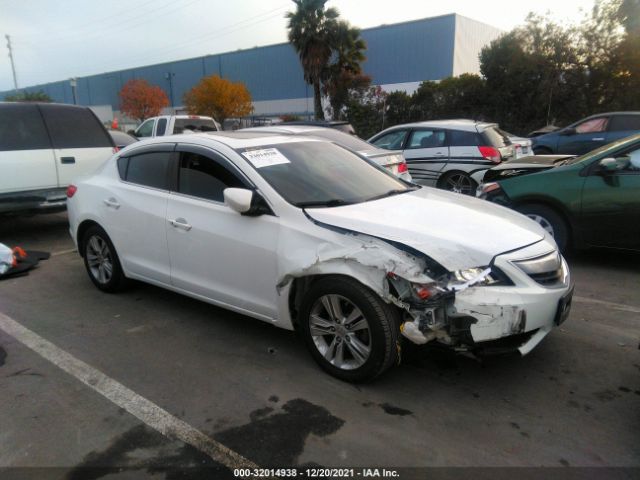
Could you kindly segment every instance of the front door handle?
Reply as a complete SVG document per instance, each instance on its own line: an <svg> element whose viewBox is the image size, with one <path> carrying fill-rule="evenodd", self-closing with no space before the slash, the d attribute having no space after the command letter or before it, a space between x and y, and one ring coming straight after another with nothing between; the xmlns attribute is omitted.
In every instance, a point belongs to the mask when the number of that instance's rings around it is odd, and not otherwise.
<svg viewBox="0 0 640 480"><path fill-rule="evenodd" d="M75 157L69 156L65 157L61 157L60 160L62 164L75 164Z"/></svg>
<svg viewBox="0 0 640 480"><path fill-rule="evenodd" d="M120 207L120 205L115 198L112 197L108 199L104 199L103 202L107 207L110 207L115 209L119 209Z"/></svg>
<svg viewBox="0 0 640 480"><path fill-rule="evenodd" d="M186 220L183 218L176 218L178 219L168 220L168 221L173 227L182 229L186 231L188 231L192 229L192 225L188 224Z"/></svg>
<svg viewBox="0 0 640 480"><path fill-rule="evenodd" d="M434 153L434 156L445 156L446 154L442 152L438 152Z"/></svg>

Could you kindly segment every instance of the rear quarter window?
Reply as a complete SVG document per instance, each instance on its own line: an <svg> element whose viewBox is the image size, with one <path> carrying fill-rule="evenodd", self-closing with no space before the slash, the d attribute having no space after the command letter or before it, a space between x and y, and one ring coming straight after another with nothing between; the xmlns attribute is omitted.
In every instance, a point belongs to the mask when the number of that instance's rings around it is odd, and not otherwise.
<svg viewBox="0 0 640 480"><path fill-rule="evenodd" d="M41 114L36 105L22 104L5 104L0 106L0 151L29 150L49 149L52 148Z"/></svg>
<svg viewBox="0 0 640 480"><path fill-rule="evenodd" d="M480 134L483 138L488 146L493 146L497 148L504 147L511 144L510 140L506 136L502 134L495 128L487 128Z"/></svg>
<svg viewBox="0 0 640 480"><path fill-rule="evenodd" d="M125 171L125 181L144 186L166 190L169 188L168 175L172 152L150 152L129 157L128 161L124 160L121 165L119 160L118 165L119 172L122 177L124 168Z"/></svg>
<svg viewBox="0 0 640 480"><path fill-rule="evenodd" d="M449 144L451 146L478 146L482 145L482 138L479 133L474 132L464 131L452 130L448 132Z"/></svg>
<svg viewBox="0 0 640 480"><path fill-rule="evenodd" d="M48 128L54 148L60 149L113 147L113 143L106 130L90 109L60 105L40 105L41 111Z"/></svg>

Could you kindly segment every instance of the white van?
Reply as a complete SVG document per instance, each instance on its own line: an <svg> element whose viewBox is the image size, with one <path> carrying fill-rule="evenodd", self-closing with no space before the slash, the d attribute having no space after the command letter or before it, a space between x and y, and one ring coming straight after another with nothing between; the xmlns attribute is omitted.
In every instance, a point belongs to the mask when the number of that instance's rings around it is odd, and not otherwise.
<svg viewBox="0 0 640 480"><path fill-rule="evenodd" d="M66 209L65 191L68 185L80 176L91 173L116 151L113 141L100 121L89 108L63 104L0 102L0 213L58 211Z"/></svg>

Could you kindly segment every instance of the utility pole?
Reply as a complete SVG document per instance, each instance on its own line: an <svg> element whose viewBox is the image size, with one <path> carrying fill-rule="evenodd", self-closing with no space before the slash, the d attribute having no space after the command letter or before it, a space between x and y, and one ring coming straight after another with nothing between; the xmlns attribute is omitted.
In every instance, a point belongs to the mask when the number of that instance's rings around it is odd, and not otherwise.
<svg viewBox="0 0 640 480"><path fill-rule="evenodd" d="M7 41L7 47L9 52L9 56L11 63L12 71L13 75L14 87L17 94L18 91L18 87L16 74L13 56L12 53L12 47L10 37L7 33L5 37Z"/></svg>

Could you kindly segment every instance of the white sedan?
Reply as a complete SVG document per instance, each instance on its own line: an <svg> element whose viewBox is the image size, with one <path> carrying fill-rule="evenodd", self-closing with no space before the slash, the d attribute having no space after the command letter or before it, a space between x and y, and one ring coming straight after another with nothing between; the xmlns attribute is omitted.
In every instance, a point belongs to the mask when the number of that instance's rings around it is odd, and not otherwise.
<svg viewBox="0 0 640 480"><path fill-rule="evenodd" d="M399 361L400 334L417 344L437 342L471 352L510 348L525 355L568 315L572 291L568 269L554 242L536 223L513 211L473 198L405 183L381 167L333 143L310 137L221 132L157 138L138 142L113 156L92 176L69 187L67 194L71 234L79 249L91 281L102 291L112 292L124 287L127 278L145 281L301 333L314 359L329 373L347 381L369 381Z"/></svg>

